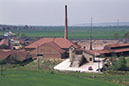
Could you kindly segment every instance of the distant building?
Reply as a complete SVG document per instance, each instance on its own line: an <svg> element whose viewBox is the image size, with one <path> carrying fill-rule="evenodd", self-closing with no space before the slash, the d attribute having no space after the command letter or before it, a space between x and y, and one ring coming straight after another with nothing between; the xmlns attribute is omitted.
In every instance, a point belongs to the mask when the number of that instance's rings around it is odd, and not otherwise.
<svg viewBox="0 0 129 86"><path fill-rule="evenodd" d="M7 36L7 37L12 35L16 35L15 34L9 31L10 32L7 32L3 35L6 36Z"/></svg>
<svg viewBox="0 0 129 86"><path fill-rule="evenodd" d="M122 44L118 43L120 44L114 44L106 45L103 50L87 50L80 48L76 48L72 46L69 48L69 55L71 63L72 68L73 67L77 67L81 66L81 64L85 63L83 62L87 63L91 63L95 62L95 58L98 57L100 58L107 57L119 56L117 57L122 56L129 56L129 43Z"/></svg>
<svg viewBox="0 0 129 86"><path fill-rule="evenodd" d="M43 38L39 40L25 47L25 48L28 52L29 50L31 54L32 54L35 58L37 54L42 54L43 56L43 58L61 58L59 59L66 57L68 57L68 51L70 46L73 46L77 48L79 47L67 39L63 38Z"/></svg>
<svg viewBox="0 0 129 86"><path fill-rule="evenodd" d="M13 49L13 47L11 43L8 39L2 39L0 42L0 49Z"/></svg>
<svg viewBox="0 0 129 86"><path fill-rule="evenodd" d="M9 51L11 50L6 50L0 49L0 60L4 61L3 62L3 63L8 64L20 63L30 60L32 57L29 53L24 50L20 50L16 51L17 50L13 50Z"/></svg>
<svg viewBox="0 0 129 86"><path fill-rule="evenodd" d="M32 39L30 37L24 36L25 37L21 37L18 39L21 46L22 45L24 47L38 40Z"/></svg>

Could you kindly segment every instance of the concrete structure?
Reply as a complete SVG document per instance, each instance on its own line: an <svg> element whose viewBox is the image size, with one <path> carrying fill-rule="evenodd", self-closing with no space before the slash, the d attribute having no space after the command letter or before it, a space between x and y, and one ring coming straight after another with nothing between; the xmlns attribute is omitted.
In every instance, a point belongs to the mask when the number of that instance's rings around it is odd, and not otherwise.
<svg viewBox="0 0 129 86"><path fill-rule="evenodd" d="M85 50L78 48L73 47L75 46L71 46L69 49L69 56L71 64L70 66L72 67L76 67L74 66L79 67L82 65L84 64L82 63L93 63L95 60L95 56L94 55L90 53ZM76 65L75 66L75 64L76 64Z"/></svg>
<svg viewBox="0 0 129 86"><path fill-rule="evenodd" d="M55 66L54 69L61 71L65 71L63 72L68 71L80 72L93 73L103 73L99 71L96 70L103 67L103 63L102 60L104 59L99 59L99 62L89 63L83 65L79 67L70 67L71 64L70 59L66 59L66 60ZM92 67L93 70L88 70L89 67ZM97 58L96 60L98 60Z"/></svg>

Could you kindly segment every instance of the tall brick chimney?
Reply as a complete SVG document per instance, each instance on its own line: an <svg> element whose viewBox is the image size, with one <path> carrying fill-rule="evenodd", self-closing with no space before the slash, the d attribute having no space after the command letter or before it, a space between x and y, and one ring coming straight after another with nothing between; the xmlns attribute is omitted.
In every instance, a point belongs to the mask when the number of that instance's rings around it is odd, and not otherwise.
<svg viewBox="0 0 129 86"><path fill-rule="evenodd" d="M67 5L65 5L65 33L63 34L65 34L64 38L67 39L68 39L68 28L67 15Z"/></svg>

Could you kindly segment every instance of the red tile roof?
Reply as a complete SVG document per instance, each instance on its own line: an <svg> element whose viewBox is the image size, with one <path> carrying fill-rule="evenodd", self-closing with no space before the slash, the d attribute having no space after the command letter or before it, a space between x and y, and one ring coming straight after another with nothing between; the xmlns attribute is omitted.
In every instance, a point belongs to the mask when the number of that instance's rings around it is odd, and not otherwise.
<svg viewBox="0 0 129 86"><path fill-rule="evenodd" d="M82 50L85 52L89 53L89 54L97 56L97 55L104 54L112 53L112 52L116 53L125 52L129 52L129 48L125 49L121 49L109 50Z"/></svg>
<svg viewBox="0 0 129 86"><path fill-rule="evenodd" d="M7 52L5 52L2 50L0 50L0 60L2 60L6 58L11 54Z"/></svg>
<svg viewBox="0 0 129 86"><path fill-rule="evenodd" d="M126 49L119 49L113 50L111 51L117 53L124 52L129 52L129 48L124 48Z"/></svg>
<svg viewBox="0 0 129 86"><path fill-rule="evenodd" d="M36 47L40 46L45 43L52 42L52 41L56 43L56 44L62 48L68 48L72 45L76 48L77 48L79 47L70 41L66 39L62 38L43 38L25 47L26 48L38 48Z"/></svg>
<svg viewBox="0 0 129 86"><path fill-rule="evenodd" d="M2 39L0 42L0 46L3 45L9 46L9 41L6 39Z"/></svg>
<svg viewBox="0 0 129 86"><path fill-rule="evenodd" d="M26 55L27 57L28 52L24 50L22 50L16 51L18 50L5 51L1 49L0 52L0 60L7 58L9 55L16 57L16 58L18 61L22 61L26 60Z"/></svg>
<svg viewBox="0 0 129 86"><path fill-rule="evenodd" d="M85 50L81 48L81 50L83 50L85 52L95 56L103 54L113 53L111 52L118 53L125 52L129 52L129 48L117 49L111 49L97 50ZM114 44L106 45L107 48L107 46L112 47L121 47L126 46L124 47L129 46L129 43L125 43L127 44Z"/></svg>
<svg viewBox="0 0 129 86"><path fill-rule="evenodd" d="M54 48L61 53L62 53L66 52L62 49L60 48L62 47L58 46L55 42L50 42L48 43L44 43L48 45L49 45Z"/></svg>
<svg viewBox="0 0 129 86"><path fill-rule="evenodd" d="M10 51L10 54L15 57L16 57L18 61L23 61L27 59L26 57L27 57L28 52L24 50L18 50L20 51L15 50L11 50L13 51Z"/></svg>
<svg viewBox="0 0 129 86"><path fill-rule="evenodd" d="M102 54L110 53L110 51L108 50L82 50L85 52L95 56Z"/></svg>
<svg viewBox="0 0 129 86"><path fill-rule="evenodd" d="M118 47L129 46L129 43L116 43L118 44L113 44L107 45L105 46L114 47Z"/></svg>

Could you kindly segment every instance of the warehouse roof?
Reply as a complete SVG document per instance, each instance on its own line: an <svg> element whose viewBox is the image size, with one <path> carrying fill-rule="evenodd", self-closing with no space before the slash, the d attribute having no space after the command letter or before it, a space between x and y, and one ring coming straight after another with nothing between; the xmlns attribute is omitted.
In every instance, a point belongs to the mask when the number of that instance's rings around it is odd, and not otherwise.
<svg viewBox="0 0 129 86"><path fill-rule="evenodd" d="M79 47L72 42L67 39L63 38L43 38L25 47L26 48L38 48L36 47L40 46L45 43L54 42L55 43L62 48L68 48L72 45L76 48L77 48Z"/></svg>

